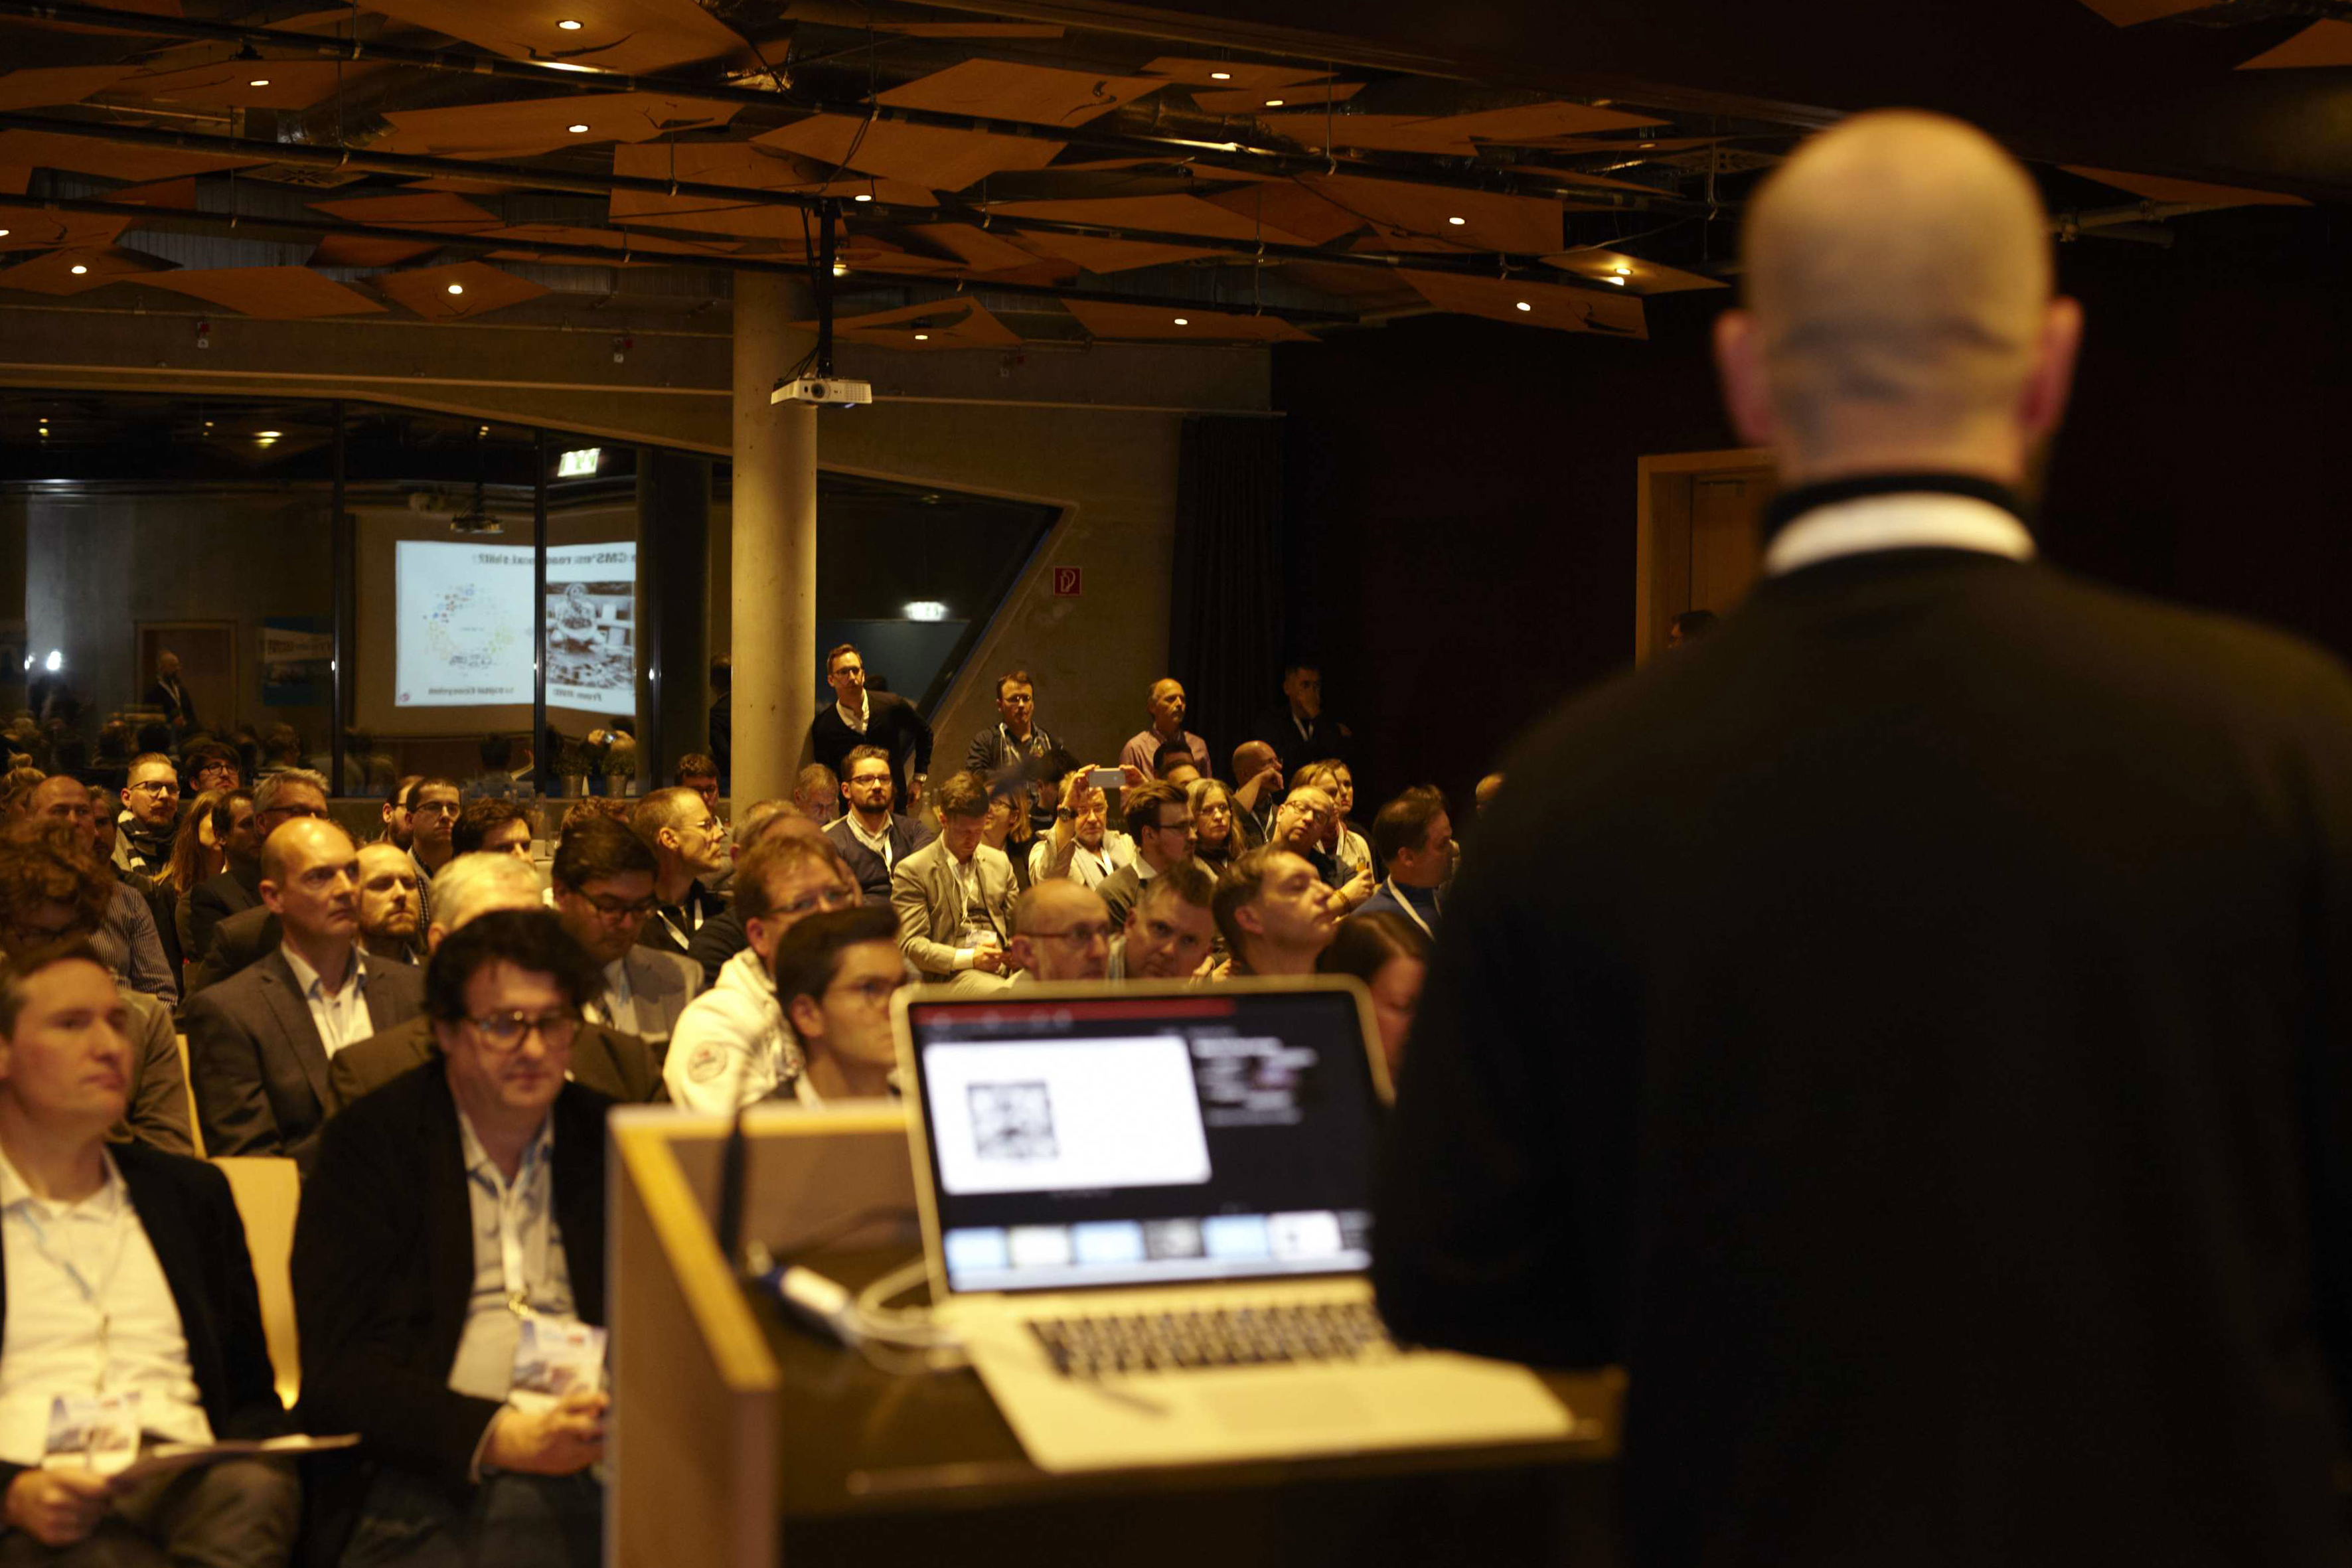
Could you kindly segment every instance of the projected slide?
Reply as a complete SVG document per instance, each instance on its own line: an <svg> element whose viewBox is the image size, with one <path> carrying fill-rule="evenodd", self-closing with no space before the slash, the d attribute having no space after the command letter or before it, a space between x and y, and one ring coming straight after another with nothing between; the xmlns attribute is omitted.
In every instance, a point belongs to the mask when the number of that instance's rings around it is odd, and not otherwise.
<svg viewBox="0 0 2352 1568"><path fill-rule="evenodd" d="M399 541L396 549L395 707L527 704L532 700L532 552L530 547L430 541ZM627 542L551 547L548 570L549 702L598 711L625 711L635 708L635 543Z"/></svg>
<svg viewBox="0 0 2352 1568"><path fill-rule="evenodd" d="M1189 1051L1181 1036L1022 1044L995 1042L933 1045L924 1053L931 1125L942 1185L950 1195L1200 1184L1211 1179L1211 1166Z"/></svg>

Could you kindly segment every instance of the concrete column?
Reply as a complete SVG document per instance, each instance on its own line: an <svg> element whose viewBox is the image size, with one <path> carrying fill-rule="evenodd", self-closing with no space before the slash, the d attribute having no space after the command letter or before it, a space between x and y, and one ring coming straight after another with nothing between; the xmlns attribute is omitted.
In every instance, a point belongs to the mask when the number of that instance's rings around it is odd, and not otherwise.
<svg viewBox="0 0 2352 1568"><path fill-rule="evenodd" d="M788 323L814 316L805 286L778 275L745 271L734 278L731 662L732 799L742 804L790 795L801 748L814 712L816 587L816 410L803 405L770 405L770 391L814 346L814 332L792 331Z"/></svg>
<svg viewBox="0 0 2352 1568"><path fill-rule="evenodd" d="M648 446L638 449L636 486L639 589L639 636L644 641L638 697L645 788L668 784L678 757L709 751L708 669L710 655L709 634L710 460L696 456Z"/></svg>

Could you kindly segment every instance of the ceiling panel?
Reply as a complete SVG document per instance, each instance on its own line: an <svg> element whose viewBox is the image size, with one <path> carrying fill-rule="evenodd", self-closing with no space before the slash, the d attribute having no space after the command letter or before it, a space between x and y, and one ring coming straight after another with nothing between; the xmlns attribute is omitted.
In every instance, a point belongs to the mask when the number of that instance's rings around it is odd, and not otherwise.
<svg viewBox="0 0 2352 1568"><path fill-rule="evenodd" d="M381 302L300 265L209 269L182 269L152 275L139 279L150 285L193 296L256 317L282 320L308 319L383 312L386 308Z"/></svg>
<svg viewBox="0 0 2352 1568"><path fill-rule="evenodd" d="M1347 211L1298 184L1286 181L1255 184L1207 195L1199 199L1223 207L1265 227L1297 236L1307 244L1321 246L1366 226L1365 217Z"/></svg>
<svg viewBox="0 0 2352 1568"><path fill-rule="evenodd" d="M1159 57L1143 66L1144 74L1167 77L1175 81L1205 88L1249 90L1284 87L1322 79L1333 74L1327 69L1187 57Z"/></svg>
<svg viewBox="0 0 2352 1568"><path fill-rule="evenodd" d="M1077 127L1171 84L1166 78L1109 76L1008 61L974 58L883 92L877 100L890 105L1061 127Z"/></svg>
<svg viewBox="0 0 2352 1568"><path fill-rule="evenodd" d="M540 297L549 291L543 287L478 260L445 266L380 274L368 280L375 289L426 320L450 321L471 319Z"/></svg>
<svg viewBox="0 0 2352 1568"><path fill-rule="evenodd" d="M1480 141L1511 144L1613 130L1634 129L1659 123L1654 116L1552 100L1526 107L1439 117L1399 115L1328 115L1318 112L1260 113L1255 117L1261 128L1318 151L1328 145L1366 150L1415 152L1439 155L1473 156Z"/></svg>
<svg viewBox="0 0 2352 1568"><path fill-rule="evenodd" d="M911 225L905 232L950 253L968 268L976 271L1005 270L1034 265L1039 258L1007 237L963 224Z"/></svg>
<svg viewBox="0 0 2352 1568"><path fill-rule="evenodd" d="M388 111L384 117L394 130L370 145L373 151L446 157L518 157L602 142L644 142L671 132L726 125L738 112L739 105L665 94L635 92L568 96L437 109Z"/></svg>
<svg viewBox="0 0 2352 1568"><path fill-rule="evenodd" d="M65 133L20 130L0 131L0 164L27 168L45 167L135 182L166 180L194 174L256 166L264 160L142 146Z"/></svg>
<svg viewBox="0 0 2352 1568"><path fill-rule="evenodd" d="M1401 268L1398 275L1439 310L1483 317L1518 325L1646 339L1645 316L1641 300L1587 289L1563 288L1516 279L1503 279Z"/></svg>
<svg viewBox="0 0 2352 1568"><path fill-rule="evenodd" d="M1539 255L1559 251L1562 243L1562 204L1556 198L1518 195L1347 175L1307 175L1299 183L1337 207L1389 229L1433 239L1459 249Z"/></svg>
<svg viewBox="0 0 2352 1568"><path fill-rule="evenodd" d="M0 271L0 289L15 289L60 296L82 293L124 279L142 279L147 275L169 269L169 264L144 253L126 249L92 247L51 251Z"/></svg>
<svg viewBox="0 0 2352 1568"><path fill-rule="evenodd" d="M1342 102L1356 97L1365 84L1359 82L1315 82L1275 89L1203 90L1193 93L1194 103L1202 110L1213 113L1251 114L1262 110Z"/></svg>
<svg viewBox="0 0 2352 1568"><path fill-rule="evenodd" d="M682 256L720 256L741 250L740 243L730 240L697 241L639 234L620 230L545 224L504 226L487 231L486 237L515 242L520 248L489 252L488 259L533 260L551 264L623 265L619 257L610 258L536 253L527 247L535 245L575 245L625 250L640 258L637 264L651 264Z"/></svg>
<svg viewBox="0 0 2352 1568"><path fill-rule="evenodd" d="M1217 255L1217 251L1171 245L1032 231L1022 236L1024 245L1077 264L1088 271L1106 274Z"/></svg>
<svg viewBox="0 0 2352 1568"><path fill-rule="evenodd" d="M315 202L309 205L317 210L349 222L457 234L478 232L498 227L501 220L496 214L457 195L441 192L404 192L398 194Z"/></svg>
<svg viewBox="0 0 2352 1568"><path fill-rule="evenodd" d="M193 104L205 107L306 110L331 97L339 90L377 74L378 68L331 61L276 59L231 60L132 78L110 89L109 98Z"/></svg>
<svg viewBox="0 0 2352 1568"><path fill-rule="evenodd" d="M1026 216L1139 230L1288 245L1307 244L1294 234L1261 226L1241 213L1188 194L1161 195L995 203L991 211L1010 217ZM1024 231L1024 243L1044 237ZM1557 236L1548 249L1558 246Z"/></svg>
<svg viewBox="0 0 2352 1568"><path fill-rule="evenodd" d="M42 208L0 203L0 253L53 249L62 247L90 248L109 247L131 220L127 218L49 211Z"/></svg>
<svg viewBox="0 0 2352 1568"><path fill-rule="evenodd" d="M752 138L757 144L778 147L830 164L900 180L936 191L960 191L996 173L1041 169L1065 150L1066 143L1051 140L914 124L887 120L861 121L851 117L819 114Z"/></svg>
<svg viewBox="0 0 2352 1568"><path fill-rule="evenodd" d="M2305 198L2286 194L2068 164L2066 172L2116 187L2146 200L2161 204L2195 204L2217 206L2249 205L2310 205Z"/></svg>
<svg viewBox="0 0 2352 1568"><path fill-rule="evenodd" d="M835 319L835 330L837 340L881 347L925 352L963 349L998 349L1019 346L1023 340L975 300L958 299L929 302L887 311ZM814 330L815 321L793 323L800 330Z"/></svg>
<svg viewBox="0 0 2352 1568"><path fill-rule="evenodd" d="M321 267L364 268L392 267L441 248L436 242L380 238L359 236L332 235L321 237L310 258L310 265Z"/></svg>
<svg viewBox="0 0 2352 1568"><path fill-rule="evenodd" d="M2247 70L2352 67L2352 23L2323 18L2280 45L2243 62L2238 68Z"/></svg>
<svg viewBox="0 0 2352 1568"><path fill-rule="evenodd" d="M1544 258L1547 265L1639 296L1729 287L1724 280L1665 266L1606 248L1586 248ZM1611 281L1622 278L1622 285Z"/></svg>
<svg viewBox="0 0 2352 1568"><path fill-rule="evenodd" d="M654 73L743 49L742 39L693 0L536 0L527 5L479 0L369 0L368 8L514 58L583 65L607 70L638 74ZM580 22L580 27L567 30L558 24L567 20Z"/></svg>
<svg viewBox="0 0 2352 1568"><path fill-rule="evenodd" d="M110 86L119 79L136 74L137 67L123 65L100 65L29 68L11 71L0 76L0 111L75 103Z"/></svg>
<svg viewBox="0 0 2352 1568"><path fill-rule="evenodd" d="M1181 342L1314 342L1312 335L1275 316L1234 314L1189 307L1118 303L1073 299L1061 302L1096 339Z"/></svg>

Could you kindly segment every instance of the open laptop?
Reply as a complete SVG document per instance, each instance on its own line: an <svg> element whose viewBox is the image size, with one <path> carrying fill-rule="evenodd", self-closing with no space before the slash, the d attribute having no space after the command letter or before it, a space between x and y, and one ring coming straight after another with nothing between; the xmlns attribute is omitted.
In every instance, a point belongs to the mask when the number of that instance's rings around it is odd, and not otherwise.
<svg viewBox="0 0 2352 1568"><path fill-rule="evenodd" d="M902 992L893 1005L899 1053L915 1112L914 1169L938 1319L961 1334L973 1364L1035 1464L1063 1471L1562 1438L1574 1418L1526 1369L1449 1353L1397 1350L1376 1320L1369 1283L1372 1155L1385 1087L1360 984L1337 978L1192 987L1045 984L973 998Z"/></svg>

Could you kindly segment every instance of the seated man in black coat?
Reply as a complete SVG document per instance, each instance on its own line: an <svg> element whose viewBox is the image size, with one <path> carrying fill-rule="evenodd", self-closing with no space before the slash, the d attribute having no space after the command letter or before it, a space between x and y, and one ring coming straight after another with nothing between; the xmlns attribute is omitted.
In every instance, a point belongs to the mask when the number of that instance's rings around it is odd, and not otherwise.
<svg viewBox="0 0 2352 1568"><path fill-rule="evenodd" d="M10 1352L23 1356L0 1396L0 1563L45 1563L69 1548L77 1563L184 1563L284 1568L300 1520L299 1484L284 1462L241 1458L122 1484L85 1447L81 1462L52 1463L52 1441L80 1418L56 1419L52 1400L76 1401L98 1390L136 1395L136 1439L202 1443L275 1436L291 1428L278 1397L243 1228L226 1178L201 1162L135 1144L108 1145L108 1131L123 1115L131 1071L127 1008L110 973L85 943L24 952L0 967L0 1236L5 1253L0 1310L24 1325Z"/></svg>
<svg viewBox="0 0 2352 1568"><path fill-rule="evenodd" d="M892 813L895 781L888 754L877 745L855 747L845 759L841 792L849 810L823 829L849 867L867 904L887 904L889 898L891 873L898 860L929 842L936 835L914 818Z"/></svg>
<svg viewBox="0 0 2352 1568"><path fill-rule="evenodd" d="M597 967L545 910L500 910L473 920L441 942L427 967L426 995L437 1048L429 1062L352 1104L327 1126L298 1216L291 1270L303 1359L302 1422L314 1432L360 1431L373 1470L347 1472L324 1496L318 1526L365 1561L469 1562L515 1568L593 1568L600 1556L601 1486L592 1472L604 1446L604 1118L611 1102L565 1078L583 1009L602 989ZM560 1395L516 1383L554 1339L587 1345L574 1363L582 1381Z"/></svg>

